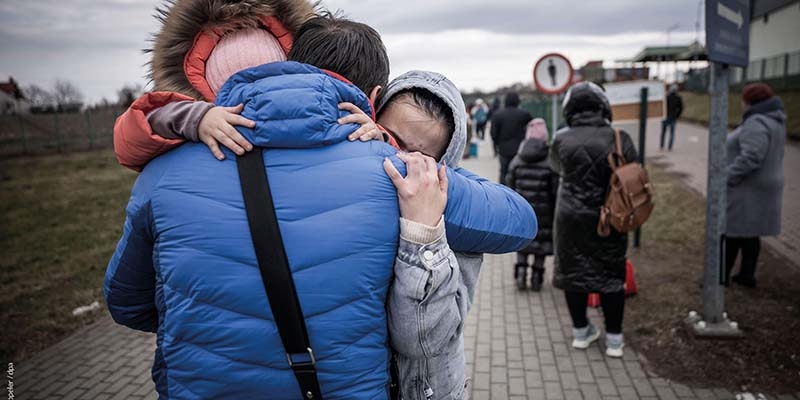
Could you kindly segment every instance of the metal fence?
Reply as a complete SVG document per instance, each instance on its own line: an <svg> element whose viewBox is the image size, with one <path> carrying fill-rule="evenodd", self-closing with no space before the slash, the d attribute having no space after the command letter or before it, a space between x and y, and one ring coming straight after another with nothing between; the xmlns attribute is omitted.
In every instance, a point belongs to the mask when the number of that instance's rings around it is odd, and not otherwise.
<svg viewBox="0 0 800 400"><path fill-rule="evenodd" d="M520 105L520 108L530 113L535 118L543 118L547 125L548 132L552 132L552 100L540 100L534 99L532 100L523 100ZM556 103L557 109L558 123L563 122L562 111L562 101L563 96L560 96L558 101Z"/></svg>
<svg viewBox="0 0 800 400"><path fill-rule="evenodd" d="M108 147L113 146L113 127L115 119L125 110L111 106L110 108L94 109L76 113L29 114L21 115L0 115L0 156L12 156L41 154L58 152L62 153Z"/></svg>
<svg viewBox="0 0 800 400"><path fill-rule="evenodd" d="M800 51L751 61L747 68L732 67L730 75L730 86L739 87L751 82L766 82L775 90L800 90ZM709 69L691 71L685 83L685 90L697 92L707 92L709 81Z"/></svg>

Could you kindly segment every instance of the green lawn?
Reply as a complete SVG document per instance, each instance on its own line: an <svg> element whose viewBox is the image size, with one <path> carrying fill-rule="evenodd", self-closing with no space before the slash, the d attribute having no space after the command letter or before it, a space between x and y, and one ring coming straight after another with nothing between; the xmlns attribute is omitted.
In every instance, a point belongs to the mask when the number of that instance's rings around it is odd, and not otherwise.
<svg viewBox="0 0 800 400"><path fill-rule="evenodd" d="M0 314L2 318L0 353L5 360L20 361L103 315L105 308L80 317L74 317L71 312L76 307L102 300L102 285L105 268L119 238L124 220L124 209L136 174L118 165L111 149L81 153L0 160L0 267Z"/></svg>

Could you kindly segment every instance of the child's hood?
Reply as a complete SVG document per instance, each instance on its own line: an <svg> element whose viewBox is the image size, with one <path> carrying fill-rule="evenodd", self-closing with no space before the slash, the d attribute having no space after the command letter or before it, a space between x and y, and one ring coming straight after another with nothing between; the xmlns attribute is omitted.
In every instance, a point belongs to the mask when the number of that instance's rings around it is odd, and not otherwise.
<svg viewBox="0 0 800 400"><path fill-rule="evenodd" d="M452 109L455 125L455 131L443 157L441 161L452 167L456 167L463 156L467 134L465 105L458 89L451 81L441 74L435 72L415 70L406 73L391 81L387 87L377 107L378 113L394 95L403 90L413 88L419 88L426 89L442 99Z"/></svg>
<svg viewBox="0 0 800 400"><path fill-rule="evenodd" d="M308 0L175 0L165 2L164 6L158 8L156 16L162 26L152 39L152 49L145 50L151 55L148 75L153 82L155 91L167 91L180 93L196 99L203 99L213 102L213 94L210 90L204 76L204 64L220 37L226 33L236 30L250 28L263 28L269 30L279 41L286 52L290 50L294 35L307 20L314 16L314 5Z"/></svg>

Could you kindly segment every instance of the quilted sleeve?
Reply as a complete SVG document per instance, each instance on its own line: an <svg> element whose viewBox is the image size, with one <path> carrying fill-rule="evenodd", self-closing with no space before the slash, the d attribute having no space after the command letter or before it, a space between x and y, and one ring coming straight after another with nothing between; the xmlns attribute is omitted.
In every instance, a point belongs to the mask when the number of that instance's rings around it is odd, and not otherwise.
<svg viewBox="0 0 800 400"><path fill-rule="evenodd" d="M194 100L190 97L172 92L150 92L139 97L116 121L114 127L114 150L120 164L138 172L152 159L184 143L184 139L167 139L160 136L153 131L147 120L149 113L167 104L180 101Z"/></svg>
<svg viewBox="0 0 800 400"><path fill-rule="evenodd" d="M488 253L499 254L517 251L525 247L534 239L538 228L536 216L532 207L524 198L507 187L490 181L466 170L461 168L448 171L448 203L444 214L448 242L453 251L469 253Z"/></svg>
<svg viewBox="0 0 800 400"><path fill-rule="evenodd" d="M118 323L134 329L149 332L156 332L158 325L158 315L155 303L156 275L153 260L154 235L152 225L150 194L155 184L154 175L146 170L137 180L126 210L126 219L123 229L123 234L107 267L104 283L104 297L112 318Z"/></svg>

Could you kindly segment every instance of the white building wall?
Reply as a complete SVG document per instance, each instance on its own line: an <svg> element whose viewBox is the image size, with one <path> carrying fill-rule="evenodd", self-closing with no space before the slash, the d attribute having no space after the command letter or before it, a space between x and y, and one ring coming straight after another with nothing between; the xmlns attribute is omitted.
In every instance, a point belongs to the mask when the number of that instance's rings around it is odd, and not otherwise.
<svg viewBox="0 0 800 400"><path fill-rule="evenodd" d="M769 12L766 24L763 16L750 21L750 48L749 57L751 61L800 51L800 0L770 13Z"/></svg>

